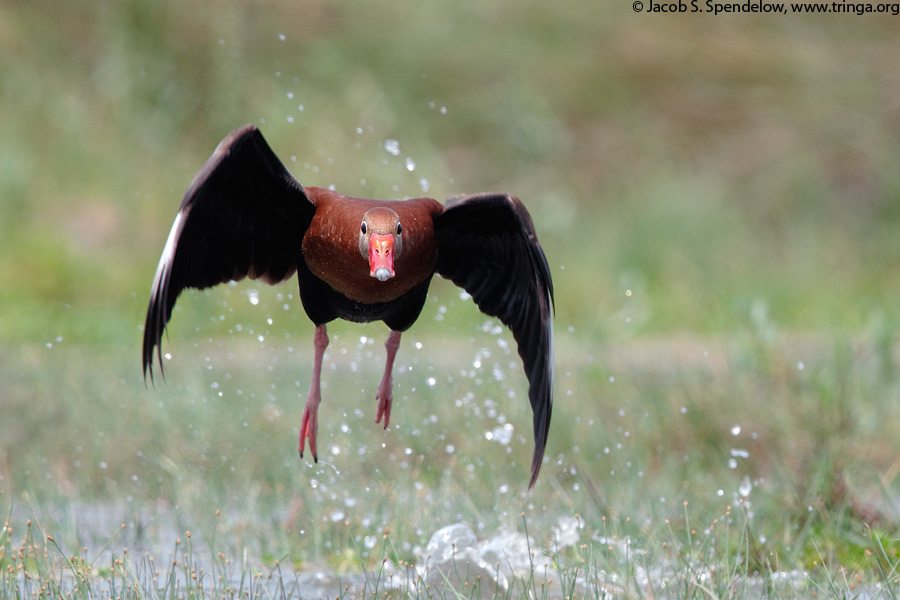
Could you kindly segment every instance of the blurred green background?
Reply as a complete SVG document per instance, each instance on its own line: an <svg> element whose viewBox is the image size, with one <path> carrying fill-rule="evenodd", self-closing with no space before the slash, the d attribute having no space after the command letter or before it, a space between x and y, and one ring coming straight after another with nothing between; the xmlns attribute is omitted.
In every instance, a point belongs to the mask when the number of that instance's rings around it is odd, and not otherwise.
<svg viewBox="0 0 900 600"><path fill-rule="evenodd" d="M217 463L194 472L192 449L231 443L249 413L254 442L293 460L296 428L308 377L312 333L291 283L275 289L248 283L182 298L169 332L177 360L163 389L146 391L140 373L141 329L153 273L183 192L221 138L240 124L255 123L300 182L365 197L396 198L498 190L514 193L530 208L557 286L558 399L548 456L564 467L573 456L571 442L604 430L593 460L583 446L582 474L601 464L576 490L608 490L582 501L600 511L623 509L646 488L679 490L685 480L713 489L745 472L724 467L736 422L753 431L750 474L768 481L771 512L805 511L813 496L836 499L826 479L846 466L864 464L896 499L900 229L900 20L889 16L636 15L628 2L435 1L281 2L107 0L100 2L6 1L0 4L0 471L6 497L37 496L183 498L191 493L178 487L191 471L224 487L262 477L275 498L297 464L268 473L262 456L240 477ZM483 316L461 307L455 287L439 283L411 339L424 340L427 371L455 375L476 352ZM352 346L359 335L376 338L374 367L344 384L362 397L335 398L325 421L363 405L377 381L383 328L336 325L339 341L330 353L369 356ZM699 457L667 480L606 481L602 447L622 439L619 418L631 419L633 461L651 473ZM239 384L260 394L255 408L236 413L192 406L199 390L258 365L259 380ZM545 493L572 508L581 504L559 491L578 477L545 465ZM520 370L511 372L518 431L530 431ZM529 434L508 477L525 479ZM91 456L89 474L71 461L74 447ZM696 408L703 418L683 424L677 417ZM168 422L154 410L158 402L178 416ZM271 348L256 342L255 330L278 342ZM259 306L240 295L259 287ZM440 391L421 388L433 404L440 403ZM454 437L469 457L481 452ZM353 453L339 458L352 474ZM279 360L271 389L265 379ZM147 460L153 450L172 458Z"/></svg>
<svg viewBox="0 0 900 600"><path fill-rule="evenodd" d="M896 322L900 272L898 137L900 133L900 71L895 18L870 16L864 18L652 16L632 13L630 5L459 2L261 3L140 2L62 3L6 1L0 9L0 183L2 228L0 334L8 344L43 342L62 334L70 342L120 343L137 337L144 299L166 232L191 177L227 131L247 122L256 122L301 182L371 197L436 196L489 189L514 192L531 208L559 284L559 318L593 338L611 333L627 287L639 292L640 314L626 329L636 335L684 331L726 336L750 324L753 302L764 302L771 317L791 330L860 330ZM386 138L400 141L397 157L383 150Z"/></svg>

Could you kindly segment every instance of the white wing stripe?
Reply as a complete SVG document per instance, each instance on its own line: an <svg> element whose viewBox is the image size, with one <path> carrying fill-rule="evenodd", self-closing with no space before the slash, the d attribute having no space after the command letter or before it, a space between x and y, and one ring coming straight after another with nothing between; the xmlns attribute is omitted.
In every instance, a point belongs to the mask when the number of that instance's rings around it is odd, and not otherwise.
<svg viewBox="0 0 900 600"><path fill-rule="evenodd" d="M175 219L169 234L156 272L151 290L151 298L157 298L158 294L164 275L171 272L171 268L174 260L177 242L181 232L181 225L184 215L184 211L179 211Z"/></svg>

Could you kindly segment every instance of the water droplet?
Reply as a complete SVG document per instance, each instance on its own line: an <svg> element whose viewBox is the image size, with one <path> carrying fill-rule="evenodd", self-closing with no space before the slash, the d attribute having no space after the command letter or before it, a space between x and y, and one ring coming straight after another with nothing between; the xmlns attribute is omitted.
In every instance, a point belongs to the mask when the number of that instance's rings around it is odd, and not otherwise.
<svg viewBox="0 0 900 600"><path fill-rule="evenodd" d="M436 379L433 377L429 377L426 381L426 382L429 387L434 387L434 386L436 383Z"/></svg>
<svg viewBox="0 0 900 600"><path fill-rule="evenodd" d="M740 496L744 497L748 496L752 489L752 484L750 480L749 476L745 476L741 482L738 491Z"/></svg>
<svg viewBox="0 0 900 600"><path fill-rule="evenodd" d="M405 165L407 170L411 172L415 170L415 166L416 166L414 161L411 157L407 157L405 160Z"/></svg>
<svg viewBox="0 0 900 600"><path fill-rule="evenodd" d="M797 367L798 370L804 370L805 366L804 362L798 362Z"/></svg>
<svg viewBox="0 0 900 600"><path fill-rule="evenodd" d="M419 181L420 188L421 188L423 192L428 192L430 188L430 185L427 179L423 178L422 177Z"/></svg>
<svg viewBox="0 0 900 600"><path fill-rule="evenodd" d="M259 304L259 291L255 289L251 289L247 291L248 298L251 304L255 306Z"/></svg>
<svg viewBox="0 0 900 600"><path fill-rule="evenodd" d="M399 155L400 151L399 141L394 139L386 139L384 142L384 149L389 153L394 156Z"/></svg>
<svg viewBox="0 0 900 600"><path fill-rule="evenodd" d="M749 457L749 453L747 450L739 449L732 449L730 452L733 457L743 458L747 458Z"/></svg>
<svg viewBox="0 0 900 600"><path fill-rule="evenodd" d="M741 427L740 425L736 425L731 428L731 433L734 437L735 436L739 435L741 431Z"/></svg>
<svg viewBox="0 0 900 600"><path fill-rule="evenodd" d="M513 436L514 428L512 424L507 423L502 426L495 428L491 431L485 433L486 439L497 442L506 447L510 442Z"/></svg>
<svg viewBox="0 0 900 600"><path fill-rule="evenodd" d="M332 522L336 522L340 521L344 518L345 514L342 510L336 509L330 514L330 518Z"/></svg>
<svg viewBox="0 0 900 600"><path fill-rule="evenodd" d="M284 34L280 34L279 33L278 38L280 41L284 41L286 40L286 36Z"/></svg>

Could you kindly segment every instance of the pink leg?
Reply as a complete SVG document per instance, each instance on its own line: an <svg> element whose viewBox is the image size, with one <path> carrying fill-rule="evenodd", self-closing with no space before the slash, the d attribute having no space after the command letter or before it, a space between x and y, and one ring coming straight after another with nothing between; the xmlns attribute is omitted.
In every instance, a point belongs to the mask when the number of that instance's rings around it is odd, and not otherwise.
<svg viewBox="0 0 900 600"><path fill-rule="evenodd" d="M304 454L305 440L309 437L309 445L315 462L317 462L317 415L318 407L321 401L320 380L323 356L329 342L326 325L316 326L314 341L315 353L312 378L302 418L299 439L299 452L302 459Z"/></svg>
<svg viewBox="0 0 900 600"><path fill-rule="evenodd" d="M378 401L378 405L375 423L379 423L384 416L384 429L388 428L393 398L392 395L392 371L395 358L397 352L400 344L401 332L395 331L391 331L385 343L386 353L386 362L384 375L378 387L376 398Z"/></svg>

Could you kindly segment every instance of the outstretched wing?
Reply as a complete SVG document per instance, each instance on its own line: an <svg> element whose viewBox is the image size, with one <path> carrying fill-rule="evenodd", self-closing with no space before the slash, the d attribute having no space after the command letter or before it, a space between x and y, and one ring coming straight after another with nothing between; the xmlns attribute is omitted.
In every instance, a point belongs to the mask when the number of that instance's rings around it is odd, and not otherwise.
<svg viewBox="0 0 900 600"><path fill-rule="evenodd" d="M529 383L529 396L534 415L535 446L529 488L535 484L545 450L551 416L553 385L553 287L547 260L537 238L531 218L523 204L515 197L503 194L481 194L448 199L444 212L434 218L438 251L437 272L465 289L484 313L498 317L513 332Z"/></svg>
<svg viewBox="0 0 900 600"><path fill-rule="evenodd" d="M255 126L249 125L232 132L222 141L194 179L185 195L166 242L152 285L143 338L143 372L153 378L153 351L156 346L161 372L163 368L160 352L161 338L180 292L186 288L202 289L221 283L248 277L274 284L290 278L296 270L303 237L316 210L300 185L277 158Z"/></svg>

